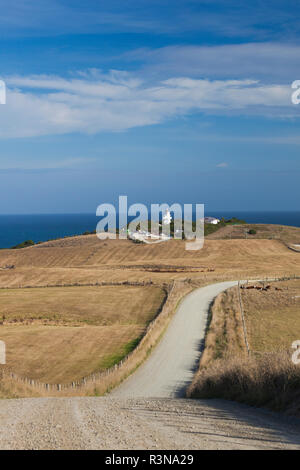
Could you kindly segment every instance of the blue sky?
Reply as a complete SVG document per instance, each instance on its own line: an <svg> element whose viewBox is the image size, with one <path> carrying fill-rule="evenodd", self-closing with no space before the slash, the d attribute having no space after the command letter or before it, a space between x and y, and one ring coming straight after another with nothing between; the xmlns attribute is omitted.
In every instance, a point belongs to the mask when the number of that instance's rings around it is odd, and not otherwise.
<svg viewBox="0 0 300 470"><path fill-rule="evenodd" d="M300 78L300 4L296 1L255 1L248 2L208 0L139 1L16 0L12 2L0 0L0 76L7 86L7 103L0 106L0 214L19 213L94 212L98 204L117 201L119 194L127 194L130 202L156 203L160 202L205 203L207 212L217 210L299 210L300 144L299 124L300 106L291 103L291 83Z"/></svg>

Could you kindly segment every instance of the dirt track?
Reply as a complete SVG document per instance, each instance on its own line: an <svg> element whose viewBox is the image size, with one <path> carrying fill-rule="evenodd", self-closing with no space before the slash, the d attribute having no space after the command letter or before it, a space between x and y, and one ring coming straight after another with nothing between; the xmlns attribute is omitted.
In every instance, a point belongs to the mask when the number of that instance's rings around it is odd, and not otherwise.
<svg viewBox="0 0 300 470"><path fill-rule="evenodd" d="M164 338L145 364L117 390L108 397L98 398L47 398L8 400L0 400L0 449L288 449L300 449L300 420L291 420L282 416L238 404L219 400L190 400L172 397L182 395L186 383L190 381L199 353L200 341L203 336L208 305L216 293L234 283L225 283L197 290L188 296L181 304ZM138 398L143 392L144 398ZM161 398L149 398L156 396Z"/></svg>
<svg viewBox="0 0 300 470"><path fill-rule="evenodd" d="M259 411L233 403L215 400L208 401L177 399L114 399L108 398L52 398L9 400L0 402L0 449L7 449L219 449L300 449L300 429L290 423L285 423L282 418L267 412Z"/></svg>
<svg viewBox="0 0 300 470"><path fill-rule="evenodd" d="M184 298L178 308L176 313L163 338L146 362L116 390L111 395L124 398L141 397L184 397L186 386L191 382L198 363L204 339L209 305L218 294L228 288L234 286L237 282L223 282L195 290Z"/></svg>

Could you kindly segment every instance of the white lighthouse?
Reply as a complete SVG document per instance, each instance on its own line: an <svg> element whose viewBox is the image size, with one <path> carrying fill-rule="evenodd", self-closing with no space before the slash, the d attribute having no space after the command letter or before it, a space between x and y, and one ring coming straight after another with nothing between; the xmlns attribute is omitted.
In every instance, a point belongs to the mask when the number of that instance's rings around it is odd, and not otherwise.
<svg viewBox="0 0 300 470"><path fill-rule="evenodd" d="M165 212L164 217L163 215L162 221L163 225L170 225L171 221L172 221L172 217L170 213L170 211L168 208Z"/></svg>

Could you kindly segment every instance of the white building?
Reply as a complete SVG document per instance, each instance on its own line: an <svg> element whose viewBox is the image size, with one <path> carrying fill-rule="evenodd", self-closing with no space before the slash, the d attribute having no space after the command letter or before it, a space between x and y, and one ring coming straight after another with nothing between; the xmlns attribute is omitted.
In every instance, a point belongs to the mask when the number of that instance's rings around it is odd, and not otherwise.
<svg viewBox="0 0 300 470"><path fill-rule="evenodd" d="M204 220L205 223L208 224L213 224L215 225L219 223L220 221L219 219L212 217L205 217Z"/></svg>

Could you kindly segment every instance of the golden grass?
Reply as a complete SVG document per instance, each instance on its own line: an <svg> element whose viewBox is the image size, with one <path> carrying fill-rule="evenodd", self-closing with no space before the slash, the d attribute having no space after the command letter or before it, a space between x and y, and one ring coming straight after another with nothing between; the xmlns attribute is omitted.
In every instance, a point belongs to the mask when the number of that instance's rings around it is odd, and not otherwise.
<svg viewBox="0 0 300 470"><path fill-rule="evenodd" d="M263 224L245 224L241 225L229 225L208 236L209 239L246 239L244 238L253 239L276 239L281 241L287 244L300 243L300 231L298 227L293 227L277 225ZM254 229L257 233L251 235L248 233L250 229Z"/></svg>
<svg viewBox="0 0 300 470"><path fill-rule="evenodd" d="M130 324L144 326L155 316L164 298L164 293L160 288L153 286L83 286L79 287L61 287L14 289L0 289L0 321L5 317L5 324L15 322L27 323L40 322L47 324L79 325L83 324L92 325L110 325L119 324L126 325Z"/></svg>
<svg viewBox="0 0 300 470"><path fill-rule="evenodd" d="M5 326L0 328L1 339L5 341L7 346L7 363L10 369L22 377L27 377L47 383L69 383L80 379L96 371L104 370L121 360L132 348L137 340L143 333L143 327L136 325L118 325L104 326L68 327L60 326Z"/></svg>
<svg viewBox="0 0 300 470"><path fill-rule="evenodd" d="M292 342L300 338L300 320L299 316L300 304L295 296L299 295L300 281L296 280L270 283L271 288L265 291L241 289L251 355L247 356L236 287L217 296L212 309L212 317L206 340L206 346L199 365L199 369L192 383L187 392L187 396L197 398L224 398L239 401L257 406L265 406L278 411L284 411L294 414L300 415L300 367L292 363ZM256 282L252 285L262 285ZM258 356L256 351L261 352Z"/></svg>
<svg viewBox="0 0 300 470"><path fill-rule="evenodd" d="M300 280L294 280L281 282L271 283L271 289L267 291L249 290L242 290L242 298L244 309L250 350L261 352L276 351L290 348L293 341L300 338ZM275 290L275 286L282 291Z"/></svg>
<svg viewBox="0 0 300 470"><path fill-rule="evenodd" d="M215 282L241 278L295 274L300 274L299 254L289 249L280 239L270 240L270 232L266 238L213 240L207 238L201 251L185 251L185 241L174 240L156 245L133 244L130 240L112 240L100 241L94 234L53 241L20 250L0 250L0 301L0 320L5 314L3 329L20 328L20 341L27 327L35 328L37 336L40 327L56 330L55 337L61 351L70 347L68 341L63 342L64 337L76 342L76 335L72 336L71 328L77 331L98 328L96 336L101 334L101 327L108 328L117 325L136 328L133 336L128 330L124 338L125 343L115 344L123 348L140 334L155 313L154 298L147 300L141 294L140 303L131 303L138 295L126 295L129 286L100 286L100 284L145 283L139 292L147 292L148 287L159 288L177 281L176 296L177 302L190 288ZM175 308L173 299L166 315L161 318L147 336L141 349L137 351L122 370L118 370L101 382L84 390L69 392L73 394L101 394L119 382L142 362L163 333ZM283 236L295 243L299 241L300 229L291 229ZM226 342L233 345L237 343L230 336L229 317L226 321ZM98 301L97 293L102 290L111 293ZM90 337L91 347L97 350L98 342ZM92 367L87 365L83 375L90 372L95 365L92 359ZM77 377L77 367L74 360L72 372ZM14 391L12 386L12 394L20 393L19 384ZM117 347L114 358L121 358ZM63 377L58 366L56 377ZM4 269L8 265L14 265L14 269ZM38 289L46 286L54 286L46 289ZM23 289L23 287L35 287L35 289ZM7 295L8 302L1 301ZM54 374L49 379L56 381ZM180 281L190 280L191 284ZM23 393L32 394L26 389ZM48 295L52 288L52 297Z"/></svg>
<svg viewBox="0 0 300 470"><path fill-rule="evenodd" d="M248 240L206 240L203 249L198 251L185 251L185 241L173 240L163 243L153 245L135 244L128 240L114 240L100 241L95 235L90 235L51 242L19 250L0 250L0 266L15 265L14 269L0 270L0 287L11 287L57 285L70 284L76 283L81 284L108 282L138 282L151 280L157 283L168 282L184 278L201 279L215 278L216 276L234 279L246 276L255 276L274 275L290 273L300 273L299 253L290 250L281 242L277 240L252 239Z"/></svg>
<svg viewBox="0 0 300 470"><path fill-rule="evenodd" d="M205 344L205 348L200 360L200 369L207 367L218 359L232 357L238 355L244 355L246 351L241 317L238 296L236 288L232 288L220 294L215 300L210 310L210 315L209 324L206 335Z"/></svg>
<svg viewBox="0 0 300 470"><path fill-rule="evenodd" d="M3 374L4 371L0 369L0 399L7 399L25 397L31 397L42 396L35 391L32 387L28 386L22 382L19 382Z"/></svg>
<svg viewBox="0 0 300 470"><path fill-rule="evenodd" d="M109 374L102 375L94 380L87 380L85 384L75 389L69 386L65 387L60 391L55 387L48 391L37 383L31 385L16 378L11 378L9 374L5 373L0 381L0 396L7 398L15 397L30 396L87 396L102 395L108 392L124 380L129 375L146 359L165 331L177 307L179 302L183 296L199 285L189 282L182 282L178 281L173 285L171 290L161 312L148 326L146 332L136 348L128 356L126 360L117 367L112 368Z"/></svg>
<svg viewBox="0 0 300 470"><path fill-rule="evenodd" d="M0 325L0 338L7 343L7 368L20 375L48 383L64 383L77 380L96 371L101 371L120 361L135 345L144 332L147 325L155 316L161 307L166 295L162 289L152 286L141 287L135 286L109 286L103 287L39 288L0 291L0 304L1 314L5 316L4 324Z"/></svg>
<svg viewBox="0 0 300 470"><path fill-rule="evenodd" d="M283 411L289 414L300 416L300 367L291 361L291 351L283 351L260 357L241 358L237 357L215 362L213 367L204 370L197 377L197 379L189 389L188 396L195 398L222 398L234 400L255 406L263 406L271 409L275 411Z"/></svg>

